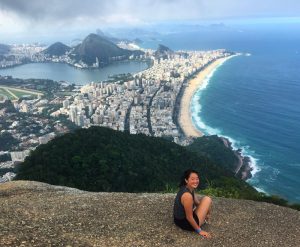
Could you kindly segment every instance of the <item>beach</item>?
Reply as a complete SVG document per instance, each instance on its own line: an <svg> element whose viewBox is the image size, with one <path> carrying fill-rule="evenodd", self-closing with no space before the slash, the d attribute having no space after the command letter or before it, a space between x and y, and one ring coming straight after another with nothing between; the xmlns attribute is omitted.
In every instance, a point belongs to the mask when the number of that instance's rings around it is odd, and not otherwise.
<svg viewBox="0 0 300 247"><path fill-rule="evenodd" d="M203 136L203 133L194 126L190 110L190 106L192 98L207 77L219 66L227 60L234 56L229 56L227 57L219 58L200 71L199 73L195 75L195 77L188 81L187 84L186 88L185 88L181 99L179 113L179 123L182 130L187 137L199 137Z"/></svg>

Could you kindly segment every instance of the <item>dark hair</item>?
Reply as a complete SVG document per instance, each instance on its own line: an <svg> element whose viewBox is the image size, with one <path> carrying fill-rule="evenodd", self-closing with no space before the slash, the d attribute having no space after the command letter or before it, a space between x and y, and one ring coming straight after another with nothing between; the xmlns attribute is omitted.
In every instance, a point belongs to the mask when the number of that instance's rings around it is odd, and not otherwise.
<svg viewBox="0 0 300 247"><path fill-rule="evenodd" d="M179 187L181 187L186 185L186 181L184 180L186 180L190 177L191 173L194 173L198 175L199 178L199 174L196 170L190 169L189 169L185 171L184 172L181 178L180 182Z"/></svg>

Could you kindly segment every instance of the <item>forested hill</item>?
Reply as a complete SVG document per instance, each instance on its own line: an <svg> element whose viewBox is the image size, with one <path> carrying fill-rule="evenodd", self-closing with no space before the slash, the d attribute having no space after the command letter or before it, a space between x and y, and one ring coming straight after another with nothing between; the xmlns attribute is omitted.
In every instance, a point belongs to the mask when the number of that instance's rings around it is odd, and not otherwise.
<svg viewBox="0 0 300 247"><path fill-rule="evenodd" d="M185 148L176 144L161 138L150 137L143 135L132 135L101 127L92 127L88 129L80 129L75 132L57 138L47 144L39 146L25 161L20 167L17 178L18 179L34 180L57 185L62 185L92 191L117 191L136 192L145 191L150 192L159 191L163 191L171 188L176 189L181 175L184 170L190 168L197 169L201 175L201 181L202 187L206 186L208 182L225 186L221 178L226 178L241 182L244 187L252 191L251 187L245 183L233 177L232 172L226 170L209 160L207 157L198 155L189 151Z"/></svg>
<svg viewBox="0 0 300 247"><path fill-rule="evenodd" d="M151 137L140 134L136 135L101 127L93 127L86 129L80 129L56 138L45 145L41 145L19 166L16 180L31 180L45 182L50 184L67 186L89 191L124 192L175 192L178 188L180 177L185 169L194 168L200 172L201 192L218 196L270 201L286 206L286 201L276 198L269 198L259 193L247 183L235 177L232 171L223 167L226 162L232 162L232 158L228 150L224 154L224 147L213 147L213 153L218 157L224 156L221 164L209 158L212 152L206 147L204 152L195 152L195 145L192 151L162 138ZM204 142L198 142L196 146L202 145L211 146L210 142L215 142L214 138L206 138Z"/></svg>

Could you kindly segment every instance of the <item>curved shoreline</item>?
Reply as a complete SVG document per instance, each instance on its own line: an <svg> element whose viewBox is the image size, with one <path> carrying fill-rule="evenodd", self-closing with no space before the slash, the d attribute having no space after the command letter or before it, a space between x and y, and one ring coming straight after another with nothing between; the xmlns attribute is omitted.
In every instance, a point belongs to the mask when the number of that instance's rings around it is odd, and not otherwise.
<svg viewBox="0 0 300 247"><path fill-rule="evenodd" d="M197 74L195 75L196 77L188 81L183 93L180 103L180 107L178 119L179 124L183 132L186 137L200 137L204 135L201 131L197 129L193 122L192 118L191 109L191 105L192 99L194 95L199 89L209 75L214 72L215 69L221 65L227 60L237 55L233 55L226 57L220 58L214 61L202 70Z"/></svg>
<svg viewBox="0 0 300 247"><path fill-rule="evenodd" d="M201 137L204 135L195 125L193 121L191 109L192 100L194 96L207 80L211 78L218 67L221 66L224 62L233 57L238 56L237 55L233 55L217 59L205 67L194 76L196 77L188 81L186 85L181 99L180 104L178 119L179 124L185 136L189 138ZM251 156L245 155L242 154L242 149L233 147L231 142L228 137L220 136L218 137L223 141L225 146L233 151L237 158L237 163L233 165L233 171L237 177L243 180L247 180L253 177L252 173L255 169L255 165L251 161Z"/></svg>

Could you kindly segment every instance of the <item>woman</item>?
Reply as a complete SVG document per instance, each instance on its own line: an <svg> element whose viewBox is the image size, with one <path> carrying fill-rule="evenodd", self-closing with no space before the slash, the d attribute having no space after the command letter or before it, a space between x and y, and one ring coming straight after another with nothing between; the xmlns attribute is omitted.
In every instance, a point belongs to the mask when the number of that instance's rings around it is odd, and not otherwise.
<svg viewBox="0 0 300 247"><path fill-rule="evenodd" d="M206 238L210 238L211 234L201 229L201 227L205 222L209 220L210 216L212 201L210 197L206 196L200 199L195 196L194 191L199 185L199 175L197 171L190 169L185 171L181 180L180 189L175 199L174 208L174 223L182 229L190 231L194 231L198 234Z"/></svg>

